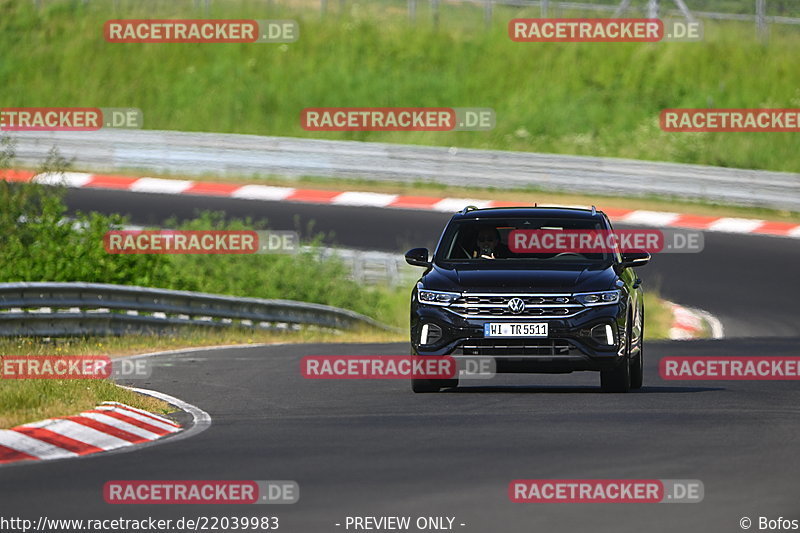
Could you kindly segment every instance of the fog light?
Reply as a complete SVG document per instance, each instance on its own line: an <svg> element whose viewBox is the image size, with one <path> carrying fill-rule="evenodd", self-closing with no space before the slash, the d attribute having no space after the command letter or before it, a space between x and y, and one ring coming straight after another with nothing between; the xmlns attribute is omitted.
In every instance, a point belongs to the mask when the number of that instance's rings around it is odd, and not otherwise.
<svg viewBox="0 0 800 533"><path fill-rule="evenodd" d="M437 343L442 337L442 332L441 328L437 325L432 323L426 323L422 325L420 336L420 345L428 345Z"/></svg>
<svg viewBox="0 0 800 533"><path fill-rule="evenodd" d="M593 340L599 344L603 344L611 346L615 345L614 329L612 325L608 324L600 324L595 326L591 330L591 336Z"/></svg>

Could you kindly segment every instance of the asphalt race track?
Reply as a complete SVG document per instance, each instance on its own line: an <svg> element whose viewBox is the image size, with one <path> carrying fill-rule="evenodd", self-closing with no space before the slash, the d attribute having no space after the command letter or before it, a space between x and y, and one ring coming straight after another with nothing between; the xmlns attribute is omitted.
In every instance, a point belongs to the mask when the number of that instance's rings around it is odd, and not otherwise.
<svg viewBox="0 0 800 533"><path fill-rule="evenodd" d="M459 531L735 531L742 516L797 516L799 471L794 444L800 436L800 392L794 382L664 382L658 378L657 361L662 355L796 354L795 339L709 342L649 343L644 389L625 395L600 394L595 374L508 376L488 387L479 384L434 395L412 395L407 382L304 380L299 371L302 355L405 353L405 345L324 345L255 347L159 357L153 380L142 386L168 392L209 411L213 426L196 437L128 453L1 469L3 508L34 518L45 509L48 517L116 517L278 514L285 532L336 532L347 515L418 515L455 516ZM291 479L300 483L300 501L290 506L112 506L102 502L102 485L116 479ZM701 479L705 486L705 501L694 504L516 504L508 501L507 484L515 478L590 478Z"/></svg>
<svg viewBox="0 0 800 533"><path fill-rule="evenodd" d="M168 393L209 411L213 426L195 437L126 453L0 469L0 505L5 516L65 518L116 518L274 515L281 518L280 532L343 532L346 516L455 516L455 530L468 532L699 531L740 532L739 520L747 515L758 529L758 517L800 519L800 466L795 445L800 437L800 389L795 381L663 381L657 373L661 356L732 355L797 356L799 343L797 269L800 247L794 239L707 233L704 253L659 256L640 272L647 285L659 287L665 297L715 313L726 327L725 341L647 342L644 389L624 395L600 394L597 374L506 376L438 394L412 395L408 382L305 380L300 374L300 359L306 355L407 354L407 345L282 345L180 353L156 357L152 380L134 385ZM235 217L267 217L274 229L295 229L295 215L304 223L314 219L317 231L335 231L330 242L369 249L402 250L413 245L432 245L448 215L439 213L133 194L107 191L69 191L70 208L130 213L134 224L154 224L170 216L192 216L194 208L220 209ZM301 501L290 506L115 506L104 503L101 488L106 481L129 479L297 480ZM693 504L515 504L508 501L508 482L517 479L700 479L705 485L705 501Z"/></svg>

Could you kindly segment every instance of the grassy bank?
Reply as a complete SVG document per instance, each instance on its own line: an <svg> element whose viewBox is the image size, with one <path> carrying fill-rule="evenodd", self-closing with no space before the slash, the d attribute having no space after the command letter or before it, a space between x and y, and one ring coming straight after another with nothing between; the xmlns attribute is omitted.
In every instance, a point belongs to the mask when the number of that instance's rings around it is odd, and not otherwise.
<svg viewBox="0 0 800 533"><path fill-rule="evenodd" d="M347 13L320 19L317 3L295 8L270 7L264 2L213 2L210 12L192 10L195 2L154 3L146 6L130 2L48 2L38 11L29 0L0 0L0 49L8 51L0 65L3 106L97 106L142 108L147 129L227 132L458 146L621 157L800 172L796 133L662 133L656 121L661 109L669 107L800 107L800 69L796 68L796 51L800 46L797 28L773 25L768 45L757 44L751 23L707 23L704 42L639 44L514 43L504 29L509 18L536 14L532 11L496 7L492 29L484 31L480 10L443 6L438 30L421 11L418 24L409 25L402 2L380 12L366 4L348 4ZM100 32L105 19L138 17L295 18L301 23L301 40L292 44L108 44ZM494 107L498 125L490 132L312 133L301 130L298 117L303 108L316 106L421 106Z"/></svg>
<svg viewBox="0 0 800 533"><path fill-rule="evenodd" d="M165 402L124 389L109 381L99 380L84 381L80 380L0 380L0 429L13 427L21 424L54 417L69 416L95 407L104 401L115 401L156 413L168 413L174 410Z"/></svg>

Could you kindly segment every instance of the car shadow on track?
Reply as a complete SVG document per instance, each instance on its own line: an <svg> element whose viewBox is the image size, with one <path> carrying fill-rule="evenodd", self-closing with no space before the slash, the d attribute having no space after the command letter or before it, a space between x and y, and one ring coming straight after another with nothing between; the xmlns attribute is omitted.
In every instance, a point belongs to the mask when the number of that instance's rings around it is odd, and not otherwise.
<svg viewBox="0 0 800 533"><path fill-rule="evenodd" d="M440 393L469 393L473 394L488 393L533 394L564 394L587 393L606 394L597 386L575 386L571 387L555 386L503 385L505 386L475 386L443 389ZM627 394L650 393L688 393L711 392L726 390L721 387L686 387L670 386L666 387L652 386L644 386L640 389L631 391Z"/></svg>

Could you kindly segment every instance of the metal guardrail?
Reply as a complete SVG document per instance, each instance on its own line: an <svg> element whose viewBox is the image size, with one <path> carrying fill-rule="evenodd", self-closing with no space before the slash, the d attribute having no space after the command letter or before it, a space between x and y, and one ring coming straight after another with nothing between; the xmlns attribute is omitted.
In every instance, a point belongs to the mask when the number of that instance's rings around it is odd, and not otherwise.
<svg viewBox="0 0 800 533"><path fill-rule="evenodd" d="M290 177L309 176L363 178L382 181L423 182L460 186L467 184L480 187L515 188L537 187L543 189L606 195L658 195L749 206L759 206L800 211L800 174L594 157L346 141L338 141L231 134L196 133L148 130L110 130L89 132L16 132L13 137L16 141L16 162L34 167L43 161L53 146L77 168L95 171L140 171L166 174L265 177L278 175Z"/></svg>
<svg viewBox="0 0 800 533"><path fill-rule="evenodd" d="M420 277L421 270L417 267L410 266L405 260L404 255L397 253L380 251L305 245L300 247L301 251L314 253L319 261L335 259L341 262L348 271L348 278L358 283L369 285L387 285L391 287L402 285L409 286ZM124 225L121 229L133 231L142 231L148 227L137 225ZM74 227L79 227L72 218L66 217L62 219L66 223L72 223Z"/></svg>
<svg viewBox="0 0 800 533"><path fill-rule="evenodd" d="M235 327L286 330L298 329L304 326L339 329L355 329L361 327L371 327L389 331L396 329L352 311L324 305L277 299L244 298L184 291L94 283L72 282L20 282L16 283L0 283L0 337L19 336L54 336L119 335L127 333L165 333L184 326L207 327Z"/></svg>
<svg viewBox="0 0 800 533"><path fill-rule="evenodd" d="M728 8L726 12L713 11L697 11L695 0L683 0L684 6L674 0L606 0L604 3L566 0L445 0L384 0L379 3L372 0L385 8L400 8L405 2L410 20L416 20L418 12L425 11L436 20L439 16L441 4L454 5L470 4L483 8L485 19L491 19L493 7L497 5L524 8L537 8L541 17L560 17L565 11L592 12L608 13L618 15L632 11L650 16L661 13L674 16L684 16L686 11L690 11L692 17L713 19L751 21L758 25L769 24L800 24L800 18L785 16L784 13L796 13L796 7L792 5L793 0L778 3L774 0L749 0L748 4L753 7L751 13L732 12L729 5L719 1L719 8ZM342 15L351 8L352 3L347 0L340 0L335 4L330 0L315 0L311 2L304 0L268 0L268 6L296 7L306 10L316 10L322 15L332 12ZM210 13L212 0L195 0L190 4L206 18ZM38 8L53 0L32 0L33 4ZM114 0L115 6L118 10L120 0ZM166 5L174 5L174 1L162 2ZM80 0L85 4L90 0ZM224 0L230 4L232 0ZM157 3L154 8L159 9Z"/></svg>
<svg viewBox="0 0 800 533"><path fill-rule="evenodd" d="M607 0L607 3L594 3L554 0L450 0L450 2L503 5L516 7L539 8L541 18L562 16L565 11L581 11L607 13L617 16L630 16L630 14L656 18L660 15L682 17L688 14L693 18L743 21L761 23L788 24L793 25L800 24L800 18L767 13L767 3L763 0L750 0L752 13L742 13L696 10L696 2L685 0L682 5L674 0L641 0L637 2L622 0ZM793 9L782 3L779 9L788 11ZM790 12L797 13L796 7ZM416 0L408 0L410 4ZM773 1L768 6L772 7Z"/></svg>
<svg viewBox="0 0 800 533"><path fill-rule="evenodd" d="M779 14L767 14L767 0L750 0L753 9L752 13L695 11L695 3L690 0L641 0L637 2L630 0L608 0L609 3L596 3L550 0L448 0L446 4L472 4L478 7L482 6L484 23L488 28L492 23L494 6L534 9L538 7L538 15L542 18L561 18L566 12L573 16L575 12L600 13L614 17L629 16L641 16L651 18L676 17L694 21L698 19L723 20L754 22L757 35L764 41L768 36L768 24L796 25L800 24L800 18L796 17L782 16L784 12L797 13L797 7L792 8L783 3L778 6ZM440 0L428 0L430 4L430 15L435 25L440 18ZM422 0L407 0L409 17L413 22L417 17L417 5ZM328 0L320 0L324 3Z"/></svg>
<svg viewBox="0 0 800 533"><path fill-rule="evenodd" d="M338 258L350 272L349 278L359 283L370 285L406 286L410 289L414 282L420 277L422 270L418 267L414 267L407 264L402 254L376 251L366 251L350 249L321 247L317 249L319 259L324 260L334 257Z"/></svg>

